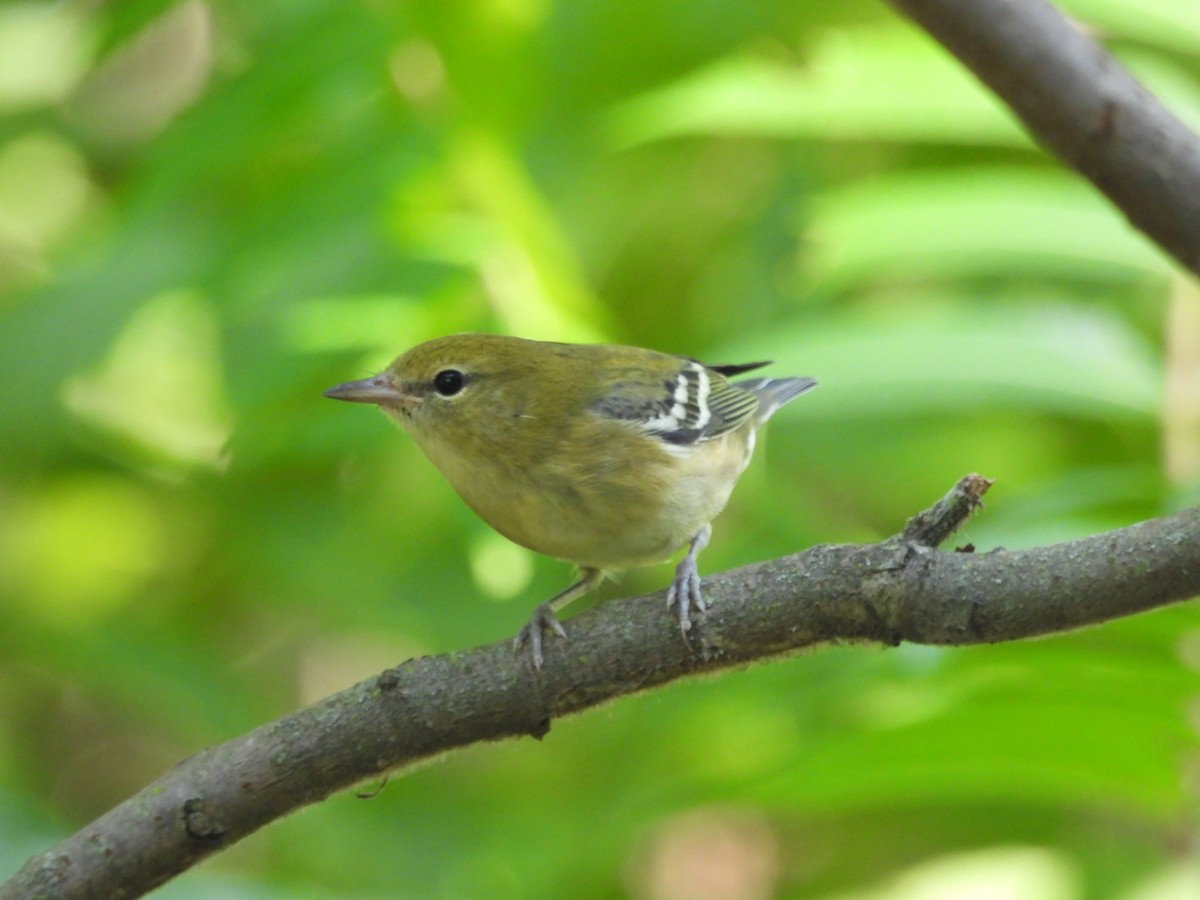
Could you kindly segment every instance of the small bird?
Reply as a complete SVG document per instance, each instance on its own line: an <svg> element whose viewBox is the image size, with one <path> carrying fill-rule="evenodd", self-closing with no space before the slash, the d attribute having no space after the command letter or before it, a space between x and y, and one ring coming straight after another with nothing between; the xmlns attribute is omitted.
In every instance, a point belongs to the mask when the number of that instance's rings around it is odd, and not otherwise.
<svg viewBox="0 0 1200 900"><path fill-rule="evenodd" d="M543 631L567 635L554 613L598 586L607 572L662 562L687 545L668 592L668 608L675 607L685 641L694 615L705 611L696 559L710 538L712 519L722 510L753 452L756 432L778 408L817 385L812 377L758 378L731 383L728 378L769 364L707 366L693 359L634 347L543 342L489 334L460 334L430 340L409 350L376 376L331 387L324 395L335 399L374 404L407 431L462 498L488 525L521 546L577 565L580 580L540 606L514 639L514 649L525 649L534 670L543 666Z"/></svg>

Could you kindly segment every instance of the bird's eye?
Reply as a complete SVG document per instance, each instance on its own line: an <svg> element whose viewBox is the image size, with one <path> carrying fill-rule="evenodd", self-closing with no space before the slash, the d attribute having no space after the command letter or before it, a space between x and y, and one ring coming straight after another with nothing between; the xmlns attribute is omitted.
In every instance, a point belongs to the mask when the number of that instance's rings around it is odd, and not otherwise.
<svg viewBox="0 0 1200 900"><path fill-rule="evenodd" d="M435 390L441 395L447 397L453 396L462 391L466 381L464 374L460 371L453 369L448 369L438 372L435 376L433 382Z"/></svg>

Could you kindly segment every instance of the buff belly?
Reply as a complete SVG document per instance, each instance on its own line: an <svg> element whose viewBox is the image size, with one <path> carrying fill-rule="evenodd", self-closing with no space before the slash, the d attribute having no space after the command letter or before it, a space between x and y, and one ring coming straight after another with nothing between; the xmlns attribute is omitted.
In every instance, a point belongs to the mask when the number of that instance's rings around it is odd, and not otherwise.
<svg viewBox="0 0 1200 900"><path fill-rule="evenodd" d="M529 549L588 568L614 570L657 563L669 558L724 508L736 480L748 462L751 448L742 433L734 432L692 446L661 448L661 459L650 465L642 458L635 464L611 454L584 471L570 459L546 458L526 467L497 466L494 459L485 464L461 468L461 463L444 464L462 457L425 450L462 498L488 524L510 540Z"/></svg>

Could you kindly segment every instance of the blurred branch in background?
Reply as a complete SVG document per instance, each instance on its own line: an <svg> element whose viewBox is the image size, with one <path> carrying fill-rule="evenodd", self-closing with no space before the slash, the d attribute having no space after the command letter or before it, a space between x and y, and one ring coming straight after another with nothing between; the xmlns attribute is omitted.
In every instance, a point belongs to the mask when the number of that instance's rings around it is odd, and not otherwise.
<svg viewBox="0 0 1200 900"><path fill-rule="evenodd" d="M948 537L978 505L990 481L970 474L934 507L913 517L902 534L876 545L828 545L704 579L711 609L699 633L705 645L698 649L683 642L660 594L606 603L567 622L569 642L551 642L544 672L535 675L506 641L464 652L413 659L316 704L192 757L57 847L35 858L0 888L0 899L137 897L280 817L359 782L474 743L549 732L551 720L688 677L722 671L824 643L840 641L950 645L993 643L1055 633L1182 601L1200 593L1200 508L1073 542L1024 551L938 552L930 545Z"/></svg>
<svg viewBox="0 0 1200 900"><path fill-rule="evenodd" d="M1114 202L1131 221L1193 273L1200 274L1200 140L1088 34L1045 0L888 0L937 39L984 82L1019 116L1034 137L1064 162L1081 173Z"/></svg>

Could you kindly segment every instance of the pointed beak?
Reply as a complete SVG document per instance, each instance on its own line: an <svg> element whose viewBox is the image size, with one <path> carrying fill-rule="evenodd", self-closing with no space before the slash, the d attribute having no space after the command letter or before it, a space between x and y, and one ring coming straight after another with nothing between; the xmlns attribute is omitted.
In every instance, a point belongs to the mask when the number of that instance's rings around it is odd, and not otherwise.
<svg viewBox="0 0 1200 900"><path fill-rule="evenodd" d="M382 407L405 408L415 405L418 399L404 394L397 388L391 377L385 373L370 378L339 384L325 391L323 396L344 401L376 404Z"/></svg>

